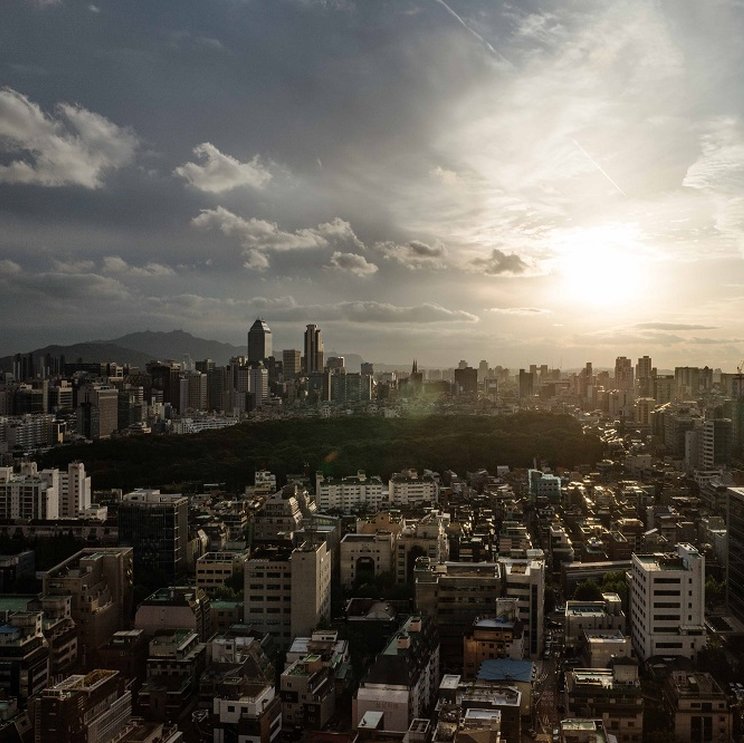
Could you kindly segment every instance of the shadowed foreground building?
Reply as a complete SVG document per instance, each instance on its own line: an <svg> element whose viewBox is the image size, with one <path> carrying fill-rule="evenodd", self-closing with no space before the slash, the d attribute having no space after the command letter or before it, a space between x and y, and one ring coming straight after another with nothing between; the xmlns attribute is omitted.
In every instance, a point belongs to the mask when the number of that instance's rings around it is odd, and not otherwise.
<svg viewBox="0 0 744 743"><path fill-rule="evenodd" d="M435 700L440 674L438 632L433 620L427 616L413 616L408 619L377 658L361 682L352 703L352 726L357 727L368 712L382 712L384 729L390 731L406 731L413 719L427 716Z"/></svg>
<svg viewBox="0 0 744 743"><path fill-rule="evenodd" d="M132 547L134 551L134 576L137 583L154 587L175 583L178 577L186 572L188 532L188 500L185 496L161 494L159 490L136 490L125 495L118 509L119 545Z"/></svg>

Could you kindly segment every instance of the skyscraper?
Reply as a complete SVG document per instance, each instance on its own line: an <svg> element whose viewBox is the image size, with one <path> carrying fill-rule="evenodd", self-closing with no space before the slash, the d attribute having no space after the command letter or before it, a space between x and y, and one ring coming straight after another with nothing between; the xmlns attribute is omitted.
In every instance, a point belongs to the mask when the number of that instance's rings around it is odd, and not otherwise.
<svg viewBox="0 0 744 743"><path fill-rule="evenodd" d="M247 350L247 359L249 365L253 365L263 361L267 358L273 355L272 340L271 330L263 319L259 318L255 320L248 333Z"/></svg>
<svg viewBox="0 0 744 743"><path fill-rule="evenodd" d="M307 324L304 338L304 363L306 373L310 373L323 370L324 366L324 353L322 335L320 328L314 324Z"/></svg>
<svg viewBox="0 0 744 743"><path fill-rule="evenodd" d="M285 349L282 353L284 380L290 380L295 378L301 371L301 353L299 350L291 349Z"/></svg>

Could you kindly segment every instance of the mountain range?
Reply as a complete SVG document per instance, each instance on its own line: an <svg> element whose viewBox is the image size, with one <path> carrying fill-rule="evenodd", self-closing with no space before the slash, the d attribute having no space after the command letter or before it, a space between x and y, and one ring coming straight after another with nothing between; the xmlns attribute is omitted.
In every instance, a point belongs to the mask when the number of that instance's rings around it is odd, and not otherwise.
<svg viewBox="0 0 744 743"><path fill-rule="evenodd" d="M175 330L168 332L146 330L128 334L112 340L97 340L68 345L51 345L31 351L37 369L47 354L56 357L64 355L67 362L113 362L137 366L143 369L148 362L155 359L181 361L186 353L194 360L209 358L221 365L227 363L230 358L245 354L246 347L196 337L182 330ZM347 368L351 371L358 371L363 360L358 354L340 354L345 356ZM12 371L13 356L0 357L0 371ZM327 356L340 355L333 352L328 352Z"/></svg>

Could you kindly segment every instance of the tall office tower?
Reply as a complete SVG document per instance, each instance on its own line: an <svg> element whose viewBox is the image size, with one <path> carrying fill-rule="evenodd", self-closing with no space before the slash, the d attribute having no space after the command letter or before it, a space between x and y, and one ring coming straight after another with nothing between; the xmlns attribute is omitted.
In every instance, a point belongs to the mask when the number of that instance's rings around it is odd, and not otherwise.
<svg viewBox="0 0 744 743"><path fill-rule="evenodd" d="M269 327L263 319L259 318L255 320L248 333L247 352L248 350L247 359L249 365L253 365L263 361L267 358L273 355L272 338L272 334Z"/></svg>
<svg viewBox="0 0 744 743"><path fill-rule="evenodd" d="M682 543L676 545L675 551L670 553L632 554L630 597L631 615L631 638L637 656L644 661L655 655L678 656L694 659L706 642L704 609L705 587L705 558L693 545Z"/></svg>
<svg viewBox="0 0 744 743"><path fill-rule="evenodd" d="M282 351L283 372L285 380L291 380L297 377L301 373L302 355L301 351L293 349L286 349Z"/></svg>
<svg viewBox="0 0 744 743"><path fill-rule="evenodd" d="M734 438L733 423L730 418L716 418L714 419L707 419L703 422L702 435L701 459L700 463L703 469L713 469L718 466L730 464Z"/></svg>
<svg viewBox="0 0 744 743"><path fill-rule="evenodd" d="M175 583L178 577L186 571L188 532L188 499L180 495L166 495L157 490L136 490L124 496L118 510L119 545L132 547L134 551L134 570L136 583L161 586Z"/></svg>
<svg viewBox="0 0 744 743"><path fill-rule="evenodd" d="M86 474L84 464L80 462L72 462L68 465L67 472L59 472L59 517L64 518L75 518L82 511L90 507L91 503L91 477Z"/></svg>
<svg viewBox="0 0 744 743"><path fill-rule="evenodd" d="M182 414L189 410L195 411L207 409L208 397L208 379L207 374L194 371L185 374L180 380L180 388L179 411Z"/></svg>
<svg viewBox="0 0 744 743"><path fill-rule="evenodd" d="M83 386L78 393L77 424L78 433L89 439L109 438L117 429L118 423L118 390L114 387L97 384Z"/></svg>
<svg viewBox="0 0 744 743"><path fill-rule="evenodd" d="M528 372L521 368L518 375L518 390L519 398L525 398L532 397L534 393L534 383L535 375L532 371Z"/></svg>
<svg viewBox="0 0 744 743"><path fill-rule="evenodd" d="M255 408L261 407L269 398L269 376L268 371L261 363L250 369L250 391L253 396L253 403Z"/></svg>
<svg viewBox="0 0 744 743"><path fill-rule="evenodd" d="M615 367L615 385L617 389L633 391L634 385L634 373L632 363L628 357L621 356L616 358Z"/></svg>
<svg viewBox="0 0 744 743"><path fill-rule="evenodd" d="M728 542L727 549L726 572L726 599L728 608L740 621L744 621L744 487L728 487L726 493L726 521Z"/></svg>
<svg viewBox="0 0 744 743"><path fill-rule="evenodd" d="M478 384L482 387L489 375L489 368L487 360L481 360L478 367Z"/></svg>
<svg viewBox="0 0 744 743"><path fill-rule="evenodd" d="M652 360L650 356L644 355L643 357L639 357L636 366L635 374L638 387L638 394L642 397L649 397L652 393L653 378L652 369Z"/></svg>
<svg viewBox="0 0 744 743"><path fill-rule="evenodd" d="M151 379L151 387L153 391L156 390L162 391L163 403L170 403L173 407L177 408L180 403L180 381L181 371L180 364L172 362L160 363L162 362L151 362L146 365L147 372Z"/></svg>
<svg viewBox="0 0 744 743"><path fill-rule="evenodd" d="M313 372L323 371L324 366L324 350L321 330L316 324L307 324L304 338L304 362L305 372L309 374Z"/></svg>

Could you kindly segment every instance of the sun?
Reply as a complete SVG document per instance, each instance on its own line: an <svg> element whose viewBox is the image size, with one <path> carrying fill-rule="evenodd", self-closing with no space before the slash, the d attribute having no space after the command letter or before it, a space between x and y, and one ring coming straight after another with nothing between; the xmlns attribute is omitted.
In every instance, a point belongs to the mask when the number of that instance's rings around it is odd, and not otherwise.
<svg viewBox="0 0 744 743"><path fill-rule="evenodd" d="M635 303L641 299L648 284L650 269L647 250L641 241L639 230L632 224L610 224L585 228L578 228L564 232L553 244L554 257L552 263L552 273L557 280L556 289L559 300L570 304L601 308L618 308Z"/></svg>

